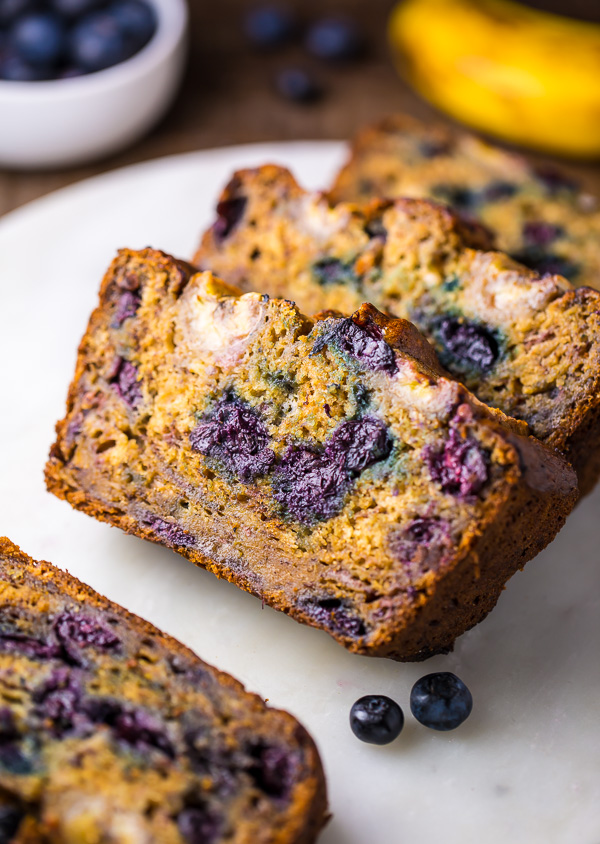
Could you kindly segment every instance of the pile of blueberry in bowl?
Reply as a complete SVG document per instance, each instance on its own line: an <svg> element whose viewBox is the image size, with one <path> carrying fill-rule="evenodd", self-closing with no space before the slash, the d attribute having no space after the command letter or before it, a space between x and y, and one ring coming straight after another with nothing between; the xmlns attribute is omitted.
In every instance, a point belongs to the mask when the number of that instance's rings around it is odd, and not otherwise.
<svg viewBox="0 0 600 844"><path fill-rule="evenodd" d="M0 0L0 112L2 119L0 138L0 166L37 169L78 165L113 153L138 139L164 114L179 87L187 54L188 0Z"/></svg>
<svg viewBox="0 0 600 844"><path fill-rule="evenodd" d="M157 29L157 16L154 7L146 0L0 0L0 79L11 81L30 82L74 77L103 70L131 58L149 43Z"/></svg>

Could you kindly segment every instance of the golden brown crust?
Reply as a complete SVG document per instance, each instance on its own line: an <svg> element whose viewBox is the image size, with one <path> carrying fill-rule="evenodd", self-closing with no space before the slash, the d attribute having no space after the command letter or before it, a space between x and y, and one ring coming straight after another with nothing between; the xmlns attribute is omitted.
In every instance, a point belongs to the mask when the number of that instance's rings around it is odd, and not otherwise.
<svg viewBox="0 0 600 844"><path fill-rule="evenodd" d="M180 660L179 665L186 665L210 675L222 690L231 695L236 707L246 707L248 728L250 729L254 719L273 719L272 729L292 747L300 747L303 755L303 770L308 773L296 782L284 816L279 812L276 827L260 829L259 839L255 829L252 840L266 844L312 844L326 820L327 806L325 779L318 752L311 737L293 717L284 711L269 708L259 696L247 692L237 680L205 663L186 647L151 624L110 601L67 573L46 562L34 562L6 537L0 537L0 579L3 584L16 587L16 592L4 589L4 611L15 602L20 611L27 610L30 598L35 606L56 605L60 609L62 596L75 602L76 606L96 609L113 617L118 617L123 628L134 631L141 641L151 641L154 647ZM18 842L51 842L63 844L64 819L59 822L60 808L56 808L57 827L54 832L48 827L53 810L50 795L45 802L42 816L36 816L36 809L27 808L28 815L19 830ZM19 799L5 777L0 774L0 786L5 793ZM241 844L250 844L241 824L233 839ZM45 788L52 788L53 771L49 769L46 782L41 783L42 795ZM76 768L69 787L75 792L78 786ZM173 830L168 828L168 842L175 842ZM134 661L129 660L129 670L135 673ZM163 841L159 836L143 840ZM194 708L194 701L190 697L190 706ZM177 835L177 841L184 841L183 837ZM101 684L94 688L101 693ZM88 834L92 834L92 828L86 828ZM114 513L109 520L114 523Z"/></svg>

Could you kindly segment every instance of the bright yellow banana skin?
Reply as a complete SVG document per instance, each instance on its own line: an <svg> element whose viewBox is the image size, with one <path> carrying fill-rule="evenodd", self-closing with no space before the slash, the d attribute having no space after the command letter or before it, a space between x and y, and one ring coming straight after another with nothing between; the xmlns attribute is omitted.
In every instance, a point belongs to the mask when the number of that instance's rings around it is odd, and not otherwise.
<svg viewBox="0 0 600 844"><path fill-rule="evenodd" d="M578 157L600 156L600 25L576 21L527 8L509 0L405 0L394 9L389 24L389 36L401 71L425 98L460 121L509 141L552 152Z"/></svg>

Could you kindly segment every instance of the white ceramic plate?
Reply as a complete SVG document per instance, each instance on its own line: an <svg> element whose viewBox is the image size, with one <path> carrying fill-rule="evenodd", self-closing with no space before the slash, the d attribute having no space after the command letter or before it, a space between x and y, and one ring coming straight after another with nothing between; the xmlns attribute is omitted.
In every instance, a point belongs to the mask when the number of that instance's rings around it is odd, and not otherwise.
<svg viewBox="0 0 600 844"><path fill-rule="evenodd" d="M45 492L42 472L56 420L62 416L77 347L96 297L101 275L118 247L154 245L183 257L191 256L202 229L211 221L216 195L234 169L270 161L289 165L307 187L325 186L344 155L341 144L301 143L240 147L178 156L128 168L75 185L18 210L0 221L0 529L34 557L49 559L184 642L210 662L232 673L275 705L291 710L311 731L321 750L328 778L333 817L320 841L330 844L599 844L600 830L600 491L581 503L554 544L513 578L492 615L460 640L453 654L411 666L349 655L325 634L302 626L165 549L125 535L74 510ZM413 681L433 670L453 670L469 684L475 701L471 719L453 733L434 733L417 724L407 705ZM367 693L386 693L398 701L407 715L404 731L394 744L381 748L362 744L349 732L348 715L352 701Z"/></svg>

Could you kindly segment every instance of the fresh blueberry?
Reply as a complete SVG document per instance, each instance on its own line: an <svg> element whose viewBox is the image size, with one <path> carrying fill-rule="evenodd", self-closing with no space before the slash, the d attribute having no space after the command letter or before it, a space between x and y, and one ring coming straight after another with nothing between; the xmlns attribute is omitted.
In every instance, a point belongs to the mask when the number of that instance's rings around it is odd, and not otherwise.
<svg viewBox="0 0 600 844"><path fill-rule="evenodd" d="M362 741L373 744L380 745L388 744L397 738L403 728L404 720L403 712L397 703L385 695L368 695L361 698L354 703L350 712L350 726L353 733Z"/></svg>
<svg viewBox="0 0 600 844"><path fill-rule="evenodd" d="M155 13L151 6L142 0L117 0L108 7L108 12L117 23L121 31L125 36L133 52L137 52L150 41L156 29L157 22Z"/></svg>
<svg viewBox="0 0 600 844"><path fill-rule="evenodd" d="M410 697L410 708L415 718L426 727L440 731L447 731L455 729L463 723L471 713L473 704L472 696L466 685L455 675L449 672L440 672L426 675L416 682L412 689Z"/></svg>
<svg viewBox="0 0 600 844"><path fill-rule="evenodd" d="M244 30L247 37L254 45L260 48L275 48L290 42L297 30L296 22L290 10L283 6L268 5L250 10L244 20Z"/></svg>
<svg viewBox="0 0 600 844"><path fill-rule="evenodd" d="M10 39L13 47L17 55L24 61L35 67L50 67L56 65L64 51L66 44L66 31L63 23L58 15L51 13L35 13L19 18L11 30Z"/></svg>
<svg viewBox="0 0 600 844"><path fill-rule="evenodd" d="M76 24L71 33L70 40L70 57L72 62L86 71L93 72L102 70L128 59L133 53L125 35L121 30L117 21L114 17L106 12L97 12L84 18Z"/></svg>
<svg viewBox="0 0 600 844"><path fill-rule="evenodd" d="M50 5L53 10L64 17L71 18L77 18L95 11L104 5L104 0L50 0Z"/></svg>
<svg viewBox="0 0 600 844"><path fill-rule="evenodd" d="M306 103L316 101L322 94L322 88L311 74L307 71L301 68L292 67L281 70L276 77L276 89L285 98L293 101Z"/></svg>
<svg viewBox="0 0 600 844"><path fill-rule="evenodd" d="M333 17L320 20L309 28L306 38L305 45L308 52L319 58L333 61L355 59L363 52L364 44L362 36L356 24L350 19L343 17Z"/></svg>
<svg viewBox="0 0 600 844"><path fill-rule="evenodd" d="M26 62L12 51L0 58L0 78L8 81L23 82L28 82L43 81L53 78L53 73L49 68L36 67Z"/></svg>
<svg viewBox="0 0 600 844"><path fill-rule="evenodd" d="M0 26L8 26L12 24L19 18L34 11L38 5L37 0L0 0Z"/></svg>

